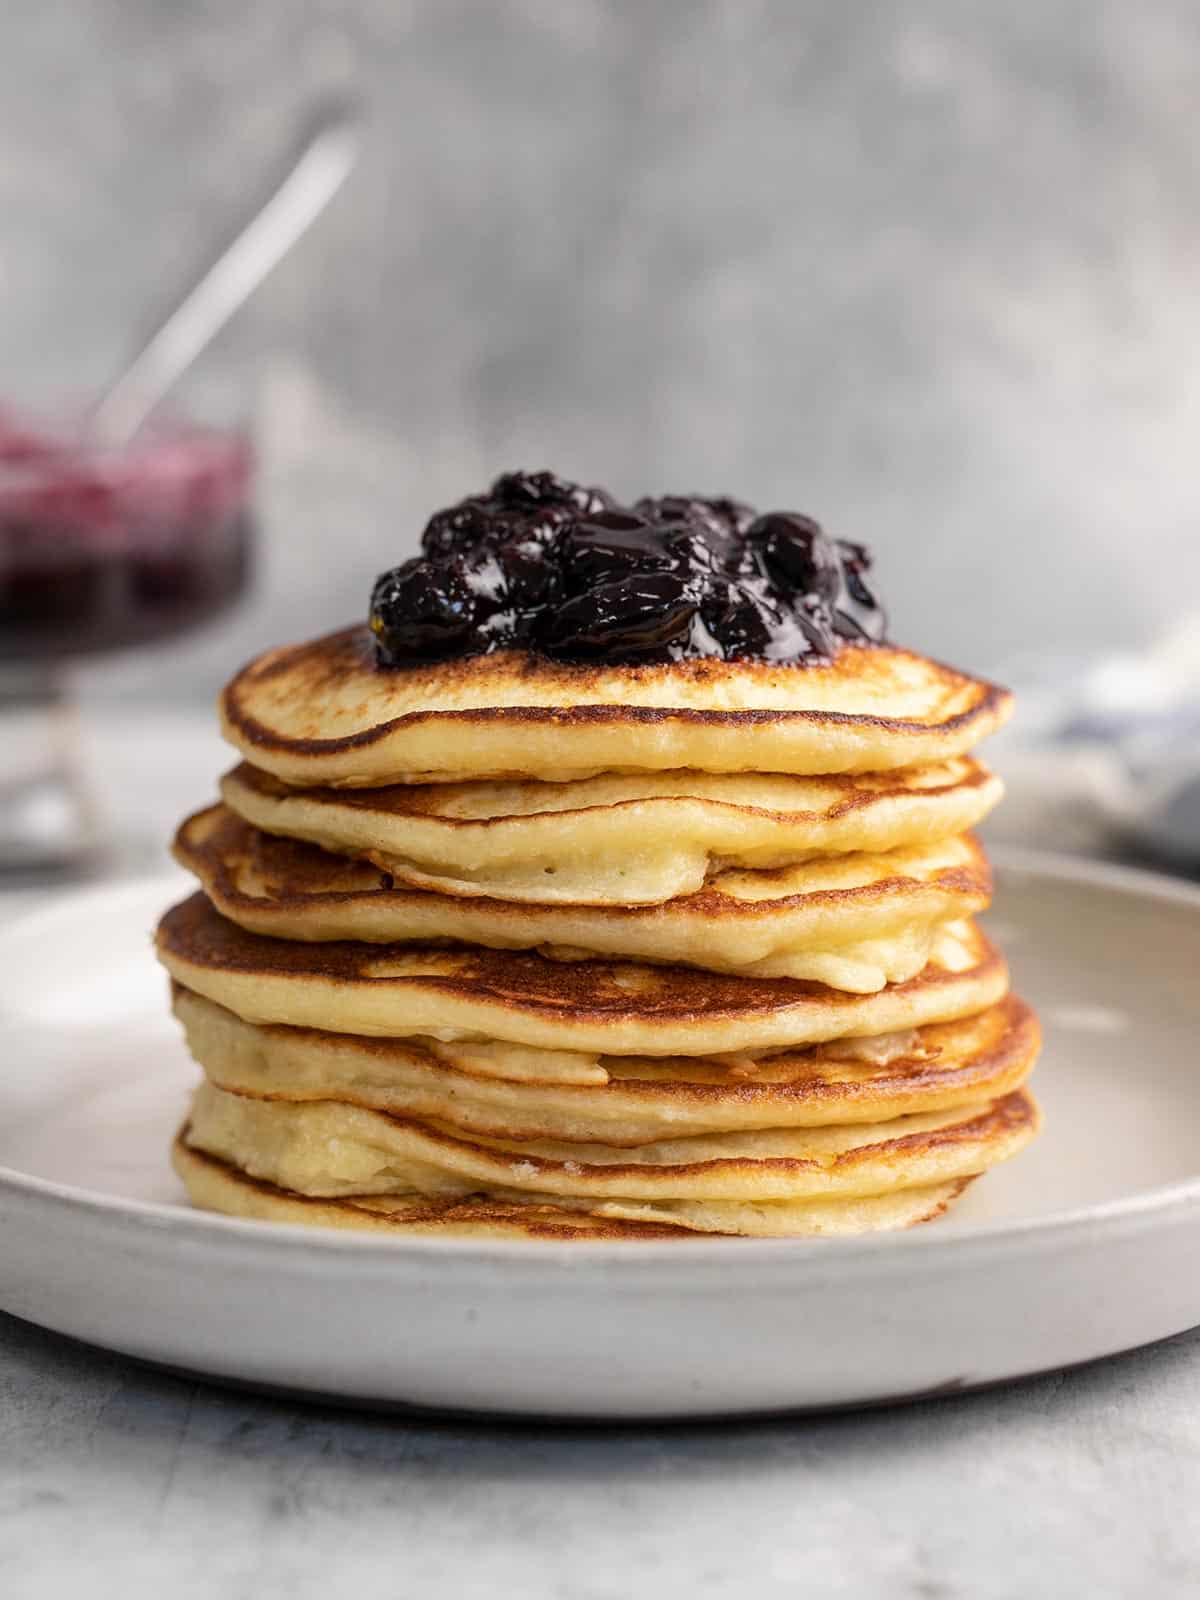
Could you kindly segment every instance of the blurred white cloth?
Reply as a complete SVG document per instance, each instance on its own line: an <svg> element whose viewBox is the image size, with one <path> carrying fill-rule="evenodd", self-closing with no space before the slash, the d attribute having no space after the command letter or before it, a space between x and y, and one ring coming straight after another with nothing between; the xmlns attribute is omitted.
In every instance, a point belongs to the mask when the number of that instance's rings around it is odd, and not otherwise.
<svg viewBox="0 0 1200 1600"><path fill-rule="evenodd" d="M1008 780L1009 796L987 829L991 839L1101 855L1146 850L1180 867L1200 867L1200 615L1185 618L1144 655L1113 655L1084 664L1032 660L1015 665L1009 678L1018 695L1017 718L988 750L988 759Z"/></svg>

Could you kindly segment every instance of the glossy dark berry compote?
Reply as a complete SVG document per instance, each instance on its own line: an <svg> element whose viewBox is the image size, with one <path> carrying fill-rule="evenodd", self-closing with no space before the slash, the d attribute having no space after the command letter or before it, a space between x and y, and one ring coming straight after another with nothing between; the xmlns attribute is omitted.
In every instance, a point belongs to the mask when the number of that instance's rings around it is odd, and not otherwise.
<svg viewBox="0 0 1200 1600"><path fill-rule="evenodd" d="M221 613L245 588L251 539L249 504L253 462L248 441L240 434L167 423L148 430L122 451L99 451L77 430L29 425L0 411L0 661L31 663L121 648L172 637Z"/></svg>
<svg viewBox="0 0 1200 1600"><path fill-rule="evenodd" d="M601 489L579 487L547 472L503 474L487 492L433 515L422 537L423 554L379 576L371 596L370 621L380 664L391 667L516 648L574 662L657 663L704 657L804 664L829 661L843 642L872 643L882 640L887 619L866 580L872 558L862 545L828 538L814 520L791 511L759 514L735 500L669 496L622 505Z"/></svg>

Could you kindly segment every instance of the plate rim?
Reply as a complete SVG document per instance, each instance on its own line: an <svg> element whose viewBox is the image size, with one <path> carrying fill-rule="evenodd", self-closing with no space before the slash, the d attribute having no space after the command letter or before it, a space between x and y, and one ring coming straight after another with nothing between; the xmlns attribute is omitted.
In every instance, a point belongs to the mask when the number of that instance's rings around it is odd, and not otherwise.
<svg viewBox="0 0 1200 1600"><path fill-rule="evenodd" d="M1114 1199L1018 1220L973 1224L954 1231L916 1229L838 1239L689 1238L685 1240L543 1240L434 1237L391 1238L221 1215L158 1201L133 1200L42 1178L0 1163L0 1210L32 1203L100 1227L126 1227L189 1249L246 1248L281 1268L319 1255L323 1267L350 1270L371 1265L393 1270L400 1260L425 1267L440 1261L482 1266L503 1262L544 1265L555 1270L587 1264L606 1270L619 1262L624 1272L638 1278L670 1261L676 1282L688 1268L777 1267L817 1263L834 1272L891 1265L910 1273L922 1258L1001 1255L1016 1249L1055 1250L1095 1231L1135 1230L1200 1218L1200 1174ZM1000 872L1089 885L1200 910L1200 885L1139 867L1025 847L989 845L989 857ZM175 871L86 886L25 910L0 925L0 945L55 920L79 902L175 893L185 880Z"/></svg>

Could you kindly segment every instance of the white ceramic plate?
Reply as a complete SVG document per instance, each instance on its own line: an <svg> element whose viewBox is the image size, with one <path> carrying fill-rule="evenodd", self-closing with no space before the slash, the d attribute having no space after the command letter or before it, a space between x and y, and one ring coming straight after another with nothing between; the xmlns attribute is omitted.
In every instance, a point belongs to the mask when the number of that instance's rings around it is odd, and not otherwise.
<svg viewBox="0 0 1200 1600"><path fill-rule="evenodd" d="M369 1403L589 1418L700 1416L848 1405L937 1394L1091 1359L1173 1334L1200 1322L1200 890L1148 875L1031 857L1006 864L990 928L1010 952L1019 989L1041 1009L1048 1041L1037 1079L1048 1128L1030 1151L976 1185L950 1217L907 1233L836 1242L721 1240L611 1244L378 1240L233 1220L189 1211L165 1157L194 1073L166 1011L165 984L149 953L149 927L184 883L169 878L82 893L0 929L0 1308L59 1331L145 1359L217 1378Z"/></svg>

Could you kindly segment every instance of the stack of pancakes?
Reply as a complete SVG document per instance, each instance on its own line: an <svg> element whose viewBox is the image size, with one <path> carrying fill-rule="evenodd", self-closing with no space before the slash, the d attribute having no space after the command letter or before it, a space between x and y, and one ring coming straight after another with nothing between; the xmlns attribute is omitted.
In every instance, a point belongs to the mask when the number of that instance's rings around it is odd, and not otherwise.
<svg viewBox="0 0 1200 1600"><path fill-rule="evenodd" d="M579 666L511 650L390 672L375 665L369 633L360 628L264 655L236 677L223 696L224 733L246 758L222 783L222 802L183 823L175 852L203 889L165 916L157 940L191 1050L206 1074L174 1155L195 1204L242 1215L377 1230L538 1235L833 1235L904 1226L937 1215L973 1178L1022 1147L1037 1130L1037 1107L1023 1087L1038 1050L1037 1020L1009 991L1005 963L972 920L990 900L988 863L969 831L999 799L1001 785L968 752L1008 714L1004 691L890 646L844 646L831 662L797 667L704 659L640 666Z"/></svg>

